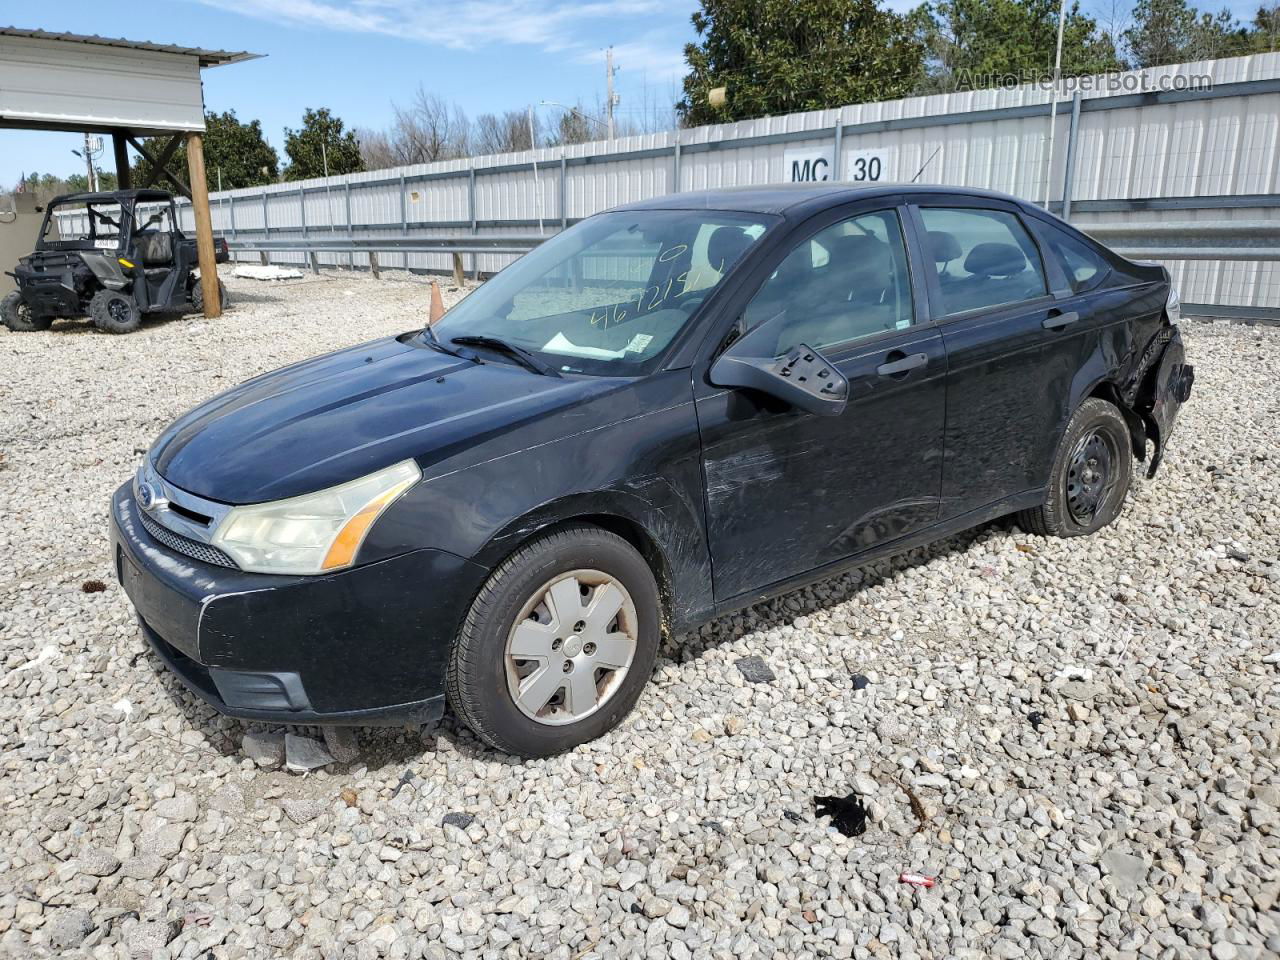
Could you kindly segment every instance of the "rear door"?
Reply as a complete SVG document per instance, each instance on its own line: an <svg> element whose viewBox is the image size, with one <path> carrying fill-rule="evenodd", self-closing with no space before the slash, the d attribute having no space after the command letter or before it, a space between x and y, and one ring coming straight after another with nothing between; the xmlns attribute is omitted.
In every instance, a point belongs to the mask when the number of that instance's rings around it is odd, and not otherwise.
<svg viewBox="0 0 1280 960"><path fill-rule="evenodd" d="M702 374L695 386L706 487L708 532L717 601L726 601L854 555L934 522L938 514L945 383L945 357L939 332L924 318L923 299L913 287L902 227L905 208L885 198L832 211L797 232L797 239L779 249L749 301L730 311L743 331L784 313L774 356L802 342L820 351L850 381L849 403L839 416L815 416L752 390L715 388Z"/></svg>
<svg viewBox="0 0 1280 960"><path fill-rule="evenodd" d="M1088 353L1093 315L1087 298L1063 299L1061 272L1052 260L1048 267L1038 243L1014 204L985 198L936 195L912 205L913 222L923 248L931 312L942 333L947 355L945 460L942 481L942 519L961 516L1044 487L1059 437L1070 412L1068 406L1073 383Z"/></svg>

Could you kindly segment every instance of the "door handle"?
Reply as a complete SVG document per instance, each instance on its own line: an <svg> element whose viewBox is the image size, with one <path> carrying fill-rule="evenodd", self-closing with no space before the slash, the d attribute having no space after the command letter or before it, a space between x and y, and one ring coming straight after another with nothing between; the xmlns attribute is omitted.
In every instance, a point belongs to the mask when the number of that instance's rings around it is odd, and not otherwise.
<svg viewBox="0 0 1280 960"><path fill-rule="evenodd" d="M1074 311L1069 312L1055 312L1050 314L1042 323L1043 328L1049 330L1059 330L1077 322L1080 318L1079 313Z"/></svg>
<svg viewBox="0 0 1280 960"><path fill-rule="evenodd" d="M881 364L876 369L877 374L882 377L888 377L897 376L926 365L928 361L928 355L924 353L919 353L903 357ZM895 356L891 352L890 356Z"/></svg>

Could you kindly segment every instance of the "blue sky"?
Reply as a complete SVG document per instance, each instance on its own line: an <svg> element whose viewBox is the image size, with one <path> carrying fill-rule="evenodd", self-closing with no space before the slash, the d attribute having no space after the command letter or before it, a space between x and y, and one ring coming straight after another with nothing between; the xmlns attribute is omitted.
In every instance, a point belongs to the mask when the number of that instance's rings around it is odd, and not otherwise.
<svg viewBox="0 0 1280 960"><path fill-rule="evenodd" d="M611 44L620 68L616 78L623 116L675 100L683 70L682 47L695 36L689 20L697 0L489 0L135 0L126 4L87 0L65 0L39 5L0 0L0 24L263 53L265 59L208 70L204 74L206 107L218 111L234 108L241 119L260 119L270 143L281 151L285 126L298 126L304 107L328 106L351 126L382 128L390 122L392 99L408 100L419 84L475 115L548 100L592 104L604 98L604 48ZM70 150L83 144L79 135L0 130L0 184L9 187L25 170L66 174L83 169ZM1096 0L1085 7L1105 21L1114 6L1127 7L1125 0ZM1233 0L1228 5L1247 18L1258 1ZM891 0L890 5L901 10L914 2Z"/></svg>

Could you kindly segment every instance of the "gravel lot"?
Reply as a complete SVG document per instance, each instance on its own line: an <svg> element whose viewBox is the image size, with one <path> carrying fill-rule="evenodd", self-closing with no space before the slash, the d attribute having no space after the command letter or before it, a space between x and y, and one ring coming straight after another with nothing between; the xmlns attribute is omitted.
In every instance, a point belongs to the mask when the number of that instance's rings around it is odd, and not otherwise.
<svg viewBox="0 0 1280 960"><path fill-rule="evenodd" d="M438 730L358 730L358 757L304 775L277 768L283 730L224 720L185 694L146 653L106 553L108 499L164 424L191 404L259 372L336 347L419 325L428 307L423 282L331 275L284 285L231 280L235 308L221 320L175 319L117 338L65 321L46 334L0 334L0 549L9 561L0 589L0 955L117 958L634 957L1277 957L1280 947L1280 329L1186 324L1198 384L1159 479L1139 482L1121 521L1089 541L1045 541L999 523L713 623L668 645L640 706L617 732L558 759L521 763L487 750L449 717ZM815 812L814 796L863 797L869 818L863 834L845 837ZM761 657L774 678L749 683L739 661ZM904 870L938 878L930 890L899 881ZM315 741L292 741L294 760Z"/></svg>

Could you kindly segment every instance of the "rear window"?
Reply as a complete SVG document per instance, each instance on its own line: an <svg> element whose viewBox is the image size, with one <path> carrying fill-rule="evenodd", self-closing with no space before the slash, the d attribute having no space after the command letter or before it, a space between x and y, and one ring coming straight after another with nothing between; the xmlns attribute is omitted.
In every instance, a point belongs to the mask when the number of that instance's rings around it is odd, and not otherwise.
<svg viewBox="0 0 1280 960"><path fill-rule="evenodd" d="M1043 266L1038 250L1020 220L1011 213L996 210L924 207L919 210L926 230L925 245L937 275L945 316L979 309L1000 307L1045 296L1047 291Z"/></svg>

